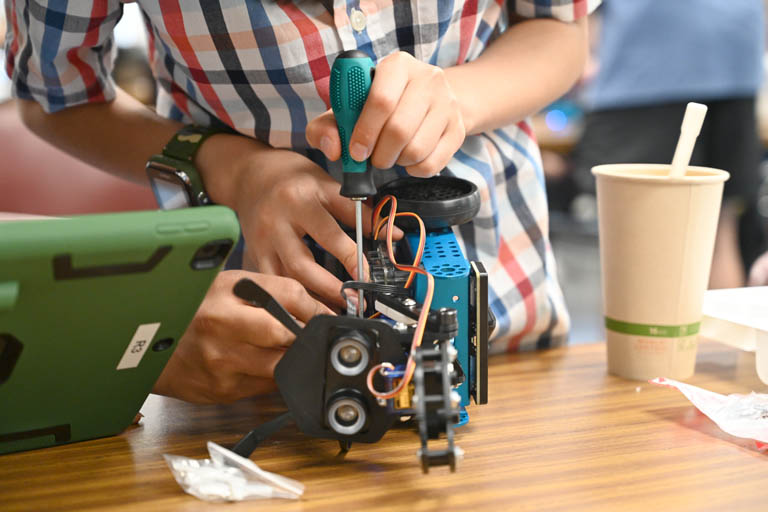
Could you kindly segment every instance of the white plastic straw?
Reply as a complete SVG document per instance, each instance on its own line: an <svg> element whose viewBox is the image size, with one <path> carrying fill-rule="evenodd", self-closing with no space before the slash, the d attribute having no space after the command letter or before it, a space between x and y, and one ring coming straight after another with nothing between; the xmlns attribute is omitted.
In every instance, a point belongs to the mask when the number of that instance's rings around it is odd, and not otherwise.
<svg viewBox="0 0 768 512"><path fill-rule="evenodd" d="M707 111L707 107L701 104L690 102L687 106L681 126L681 131L670 169L669 177L674 178L682 178L685 174L692 155L696 140L700 132Z"/></svg>

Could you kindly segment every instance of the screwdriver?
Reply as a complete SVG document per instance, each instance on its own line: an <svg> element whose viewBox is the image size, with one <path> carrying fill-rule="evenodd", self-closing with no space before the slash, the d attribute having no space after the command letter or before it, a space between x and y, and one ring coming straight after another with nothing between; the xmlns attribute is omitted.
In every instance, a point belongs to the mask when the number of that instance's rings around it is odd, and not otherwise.
<svg viewBox="0 0 768 512"><path fill-rule="evenodd" d="M353 160L349 153L350 138L368 95L371 85L374 67L371 59L364 52L357 50L349 50L338 55L332 66L330 81L330 96L331 104L336 120L341 141L343 175L341 195L352 199L355 203L357 258L358 280L365 281L363 269L362 201L376 194L376 189L367 159L361 162ZM359 288L357 315L363 317L363 290Z"/></svg>

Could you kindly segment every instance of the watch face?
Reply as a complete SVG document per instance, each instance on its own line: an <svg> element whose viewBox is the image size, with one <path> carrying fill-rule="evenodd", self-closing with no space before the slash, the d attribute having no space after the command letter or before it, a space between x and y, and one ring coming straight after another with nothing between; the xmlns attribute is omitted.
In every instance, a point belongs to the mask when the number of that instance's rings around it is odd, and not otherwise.
<svg viewBox="0 0 768 512"><path fill-rule="evenodd" d="M155 164L151 164L147 167L147 171L154 194L160 208L165 210L183 208L191 206L188 189L181 176L175 174L180 171L173 171L160 167Z"/></svg>
<svg viewBox="0 0 768 512"><path fill-rule="evenodd" d="M175 209L189 207L189 202L184 187L177 183L172 183L167 181L159 180L153 184L154 191L159 203L163 209Z"/></svg>

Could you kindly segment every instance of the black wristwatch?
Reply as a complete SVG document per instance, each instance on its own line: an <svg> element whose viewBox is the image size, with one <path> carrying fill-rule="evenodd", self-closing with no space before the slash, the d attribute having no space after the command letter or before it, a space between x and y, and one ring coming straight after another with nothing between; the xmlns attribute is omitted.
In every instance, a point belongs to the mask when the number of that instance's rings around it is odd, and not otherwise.
<svg viewBox="0 0 768 512"><path fill-rule="evenodd" d="M202 143L210 136L220 133L233 133L228 130L187 125L177 132L164 147L161 154L151 156L146 165L146 171L155 197L160 208L165 210L213 204L205 191L202 180L194 164L194 157Z"/></svg>

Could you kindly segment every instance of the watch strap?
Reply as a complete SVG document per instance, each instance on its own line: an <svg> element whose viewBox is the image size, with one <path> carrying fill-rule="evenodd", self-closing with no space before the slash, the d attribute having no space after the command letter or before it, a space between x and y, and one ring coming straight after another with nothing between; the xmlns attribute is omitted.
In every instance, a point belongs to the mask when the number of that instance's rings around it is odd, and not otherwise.
<svg viewBox="0 0 768 512"><path fill-rule="evenodd" d="M194 157L204 141L212 135L223 133L233 134L237 133L221 122L208 127L203 127L195 125L185 125L168 141L160 154L150 157L150 162L164 166L168 169L173 169L176 176L184 186L190 206L200 206L213 204L207 194L201 177L194 163Z"/></svg>
<svg viewBox="0 0 768 512"><path fill-rule="evenodd" d="M163 149L162 155L176 159L193 162L195 155L204 141L212 135L223 133L232 133L231 129L223 129L219 127L202 127L195 125L185 125L168 141Z"/></svg>

